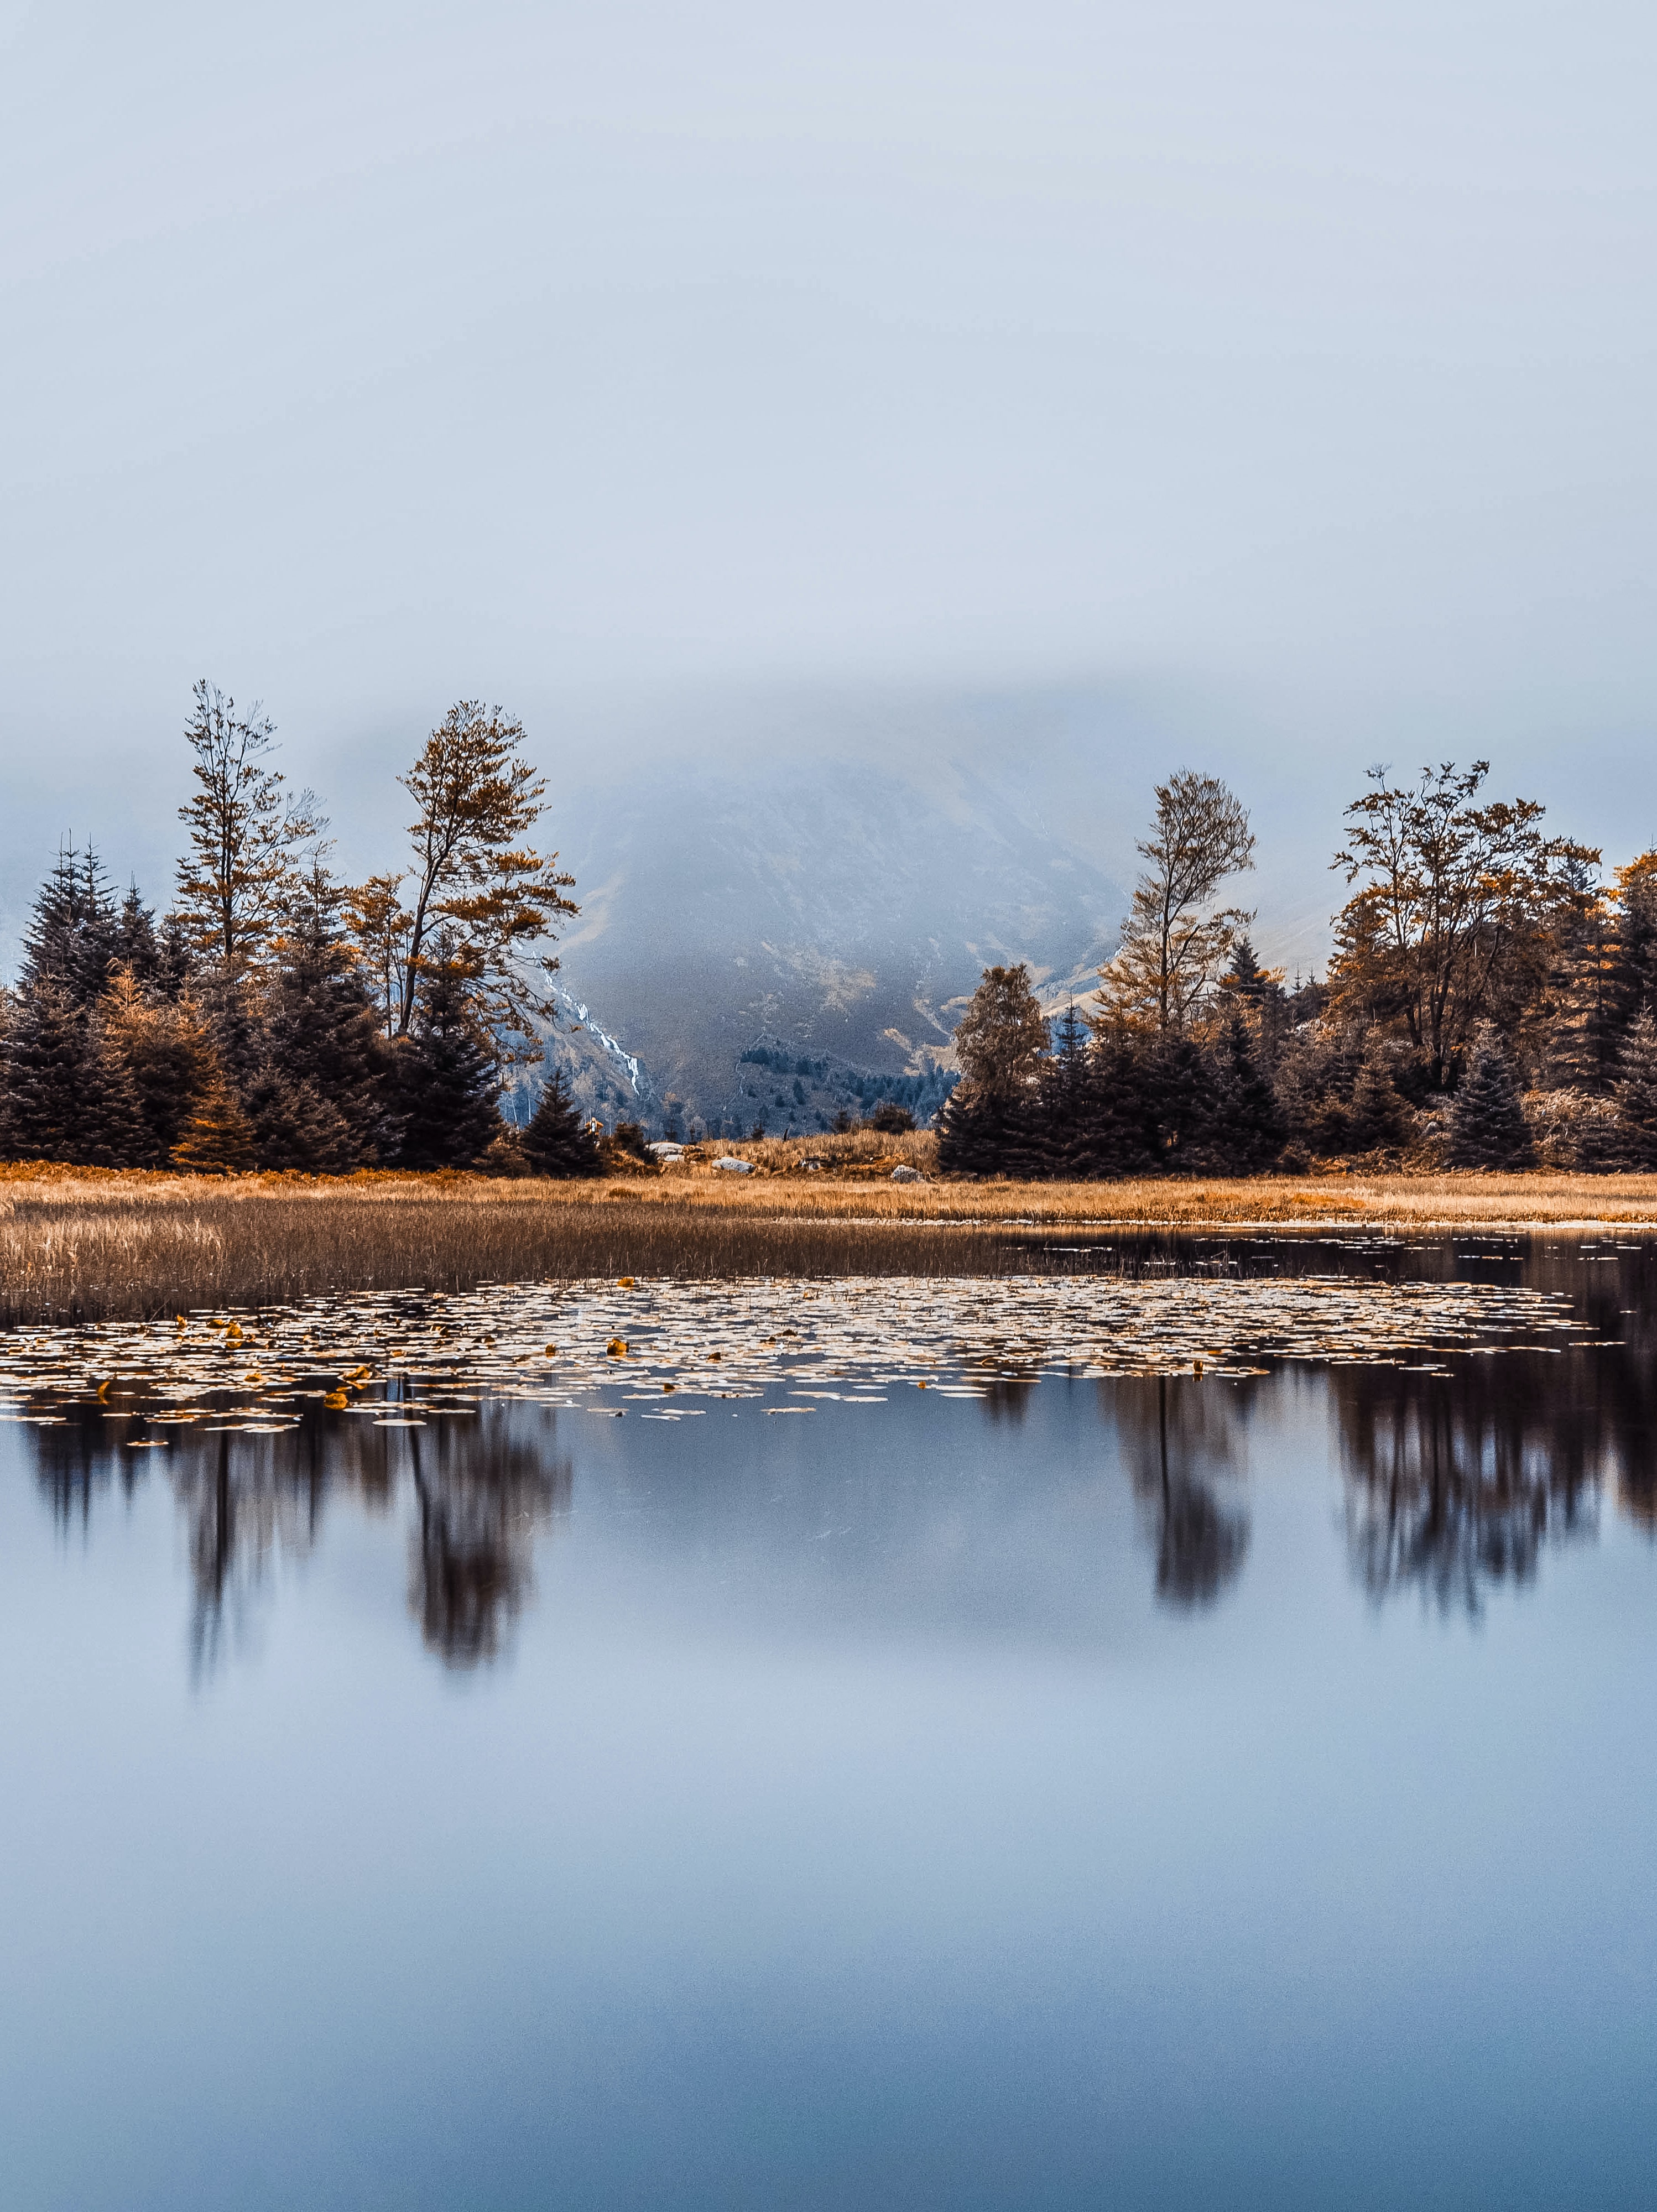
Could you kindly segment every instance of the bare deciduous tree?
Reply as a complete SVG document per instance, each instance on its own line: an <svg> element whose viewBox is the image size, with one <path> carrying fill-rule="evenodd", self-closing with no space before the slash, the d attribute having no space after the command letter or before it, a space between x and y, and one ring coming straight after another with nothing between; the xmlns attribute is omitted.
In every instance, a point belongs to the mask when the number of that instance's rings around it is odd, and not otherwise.
<svg viewBox="0 0 1657 2212"><path fill-rule="evenodd" d="M192 949L231 970L259 958L277 932L298 879L302 854L326 827L312 793L290 796L283 775L271 765L275 727L257 702L248 714L239 714L234 701L203 678L193 689L194 708L185 733L195 756L196 794L179 813L186 828L188 849L178 869L178 914Z"/></svg>
<svg viewBox="0 0 1657 2212"><path fill-rule="evenodd" d="M1226 878L1252 868L1254 842L1246 811L1222 781L1184 769L1155 788L1156 812L1154 834L1136 848L1149 865L1138 879L1118 954L1100 970L1100 988L1093 1001L1095 1027L1112 1024L1165 1032L1181 1030L1202 1002L1241 929L1253 918L1240 908L1215 908L1214 900Z"/></svg>

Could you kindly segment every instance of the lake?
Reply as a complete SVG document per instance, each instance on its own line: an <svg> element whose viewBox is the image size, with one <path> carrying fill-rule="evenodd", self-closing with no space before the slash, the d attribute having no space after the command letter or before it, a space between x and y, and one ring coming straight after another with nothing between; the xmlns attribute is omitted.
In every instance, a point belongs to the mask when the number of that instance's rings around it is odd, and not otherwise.
<svg viewBox="0 0 1657 2212"><path fill-rule="evenodd" d="M1583 1234L1549 1239L1120 1239L1047 1255L1051 1274L1008 1283L513 1285L0 1339L0 2168L19 2212L356 2208L1648 2207L1657 2111L1657 1244Z"/></svg>

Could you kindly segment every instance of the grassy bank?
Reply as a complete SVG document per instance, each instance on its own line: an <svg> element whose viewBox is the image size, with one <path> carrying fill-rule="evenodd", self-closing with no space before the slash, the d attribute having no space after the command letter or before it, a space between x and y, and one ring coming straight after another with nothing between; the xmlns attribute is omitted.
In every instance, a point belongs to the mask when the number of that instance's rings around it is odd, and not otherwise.
<svg viewBox="0 0 1657 2212"><path fill-rule="evenodd" d="M748 1177L715 1170L709 1162L583 1183L385 1175L324 1180L278 1176L219 1179L30 1167L0 1170L0 1319L137 1318L179 1310L283 1301L330 1291L436 1287L550 1277L810 1274L993 1275L1065 1264L1051 1244L1126 1231L1364 1227L1405 1231L1592 1225L1657 1230L1657 1176L1480 1176L1148 1180L1104 1184L892 1182L893 1164L931 1166L930 1139L854 1137L802 1146L760 1142L728 1147L755 1166Z"/></svg>

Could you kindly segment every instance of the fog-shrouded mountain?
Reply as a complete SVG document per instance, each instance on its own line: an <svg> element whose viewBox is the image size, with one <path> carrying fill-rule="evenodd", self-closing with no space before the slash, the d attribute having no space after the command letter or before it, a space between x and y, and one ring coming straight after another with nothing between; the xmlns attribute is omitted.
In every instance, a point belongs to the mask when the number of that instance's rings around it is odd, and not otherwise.
<svg viewBox="0 0 1657 2212"><path fill-rule="evenodd" d="M952 1029L985 965L1026 959L1039 988L1108 956L1125 903L1120 886L1020 788L1018 777L949 766L910 774L857 761L797 758L739 768L663 767L628 791L588 800L576 813L564 854L576 867L582 915L563 945L563 1012L549 1057L567 1068L578 1099L612 1121L624 1102L631 1118L728 1132L801 1118L810 1127L834 1103L895 1094L905 1077L923 1112L942 1094L931 1073L953 1066Z"/></svg>

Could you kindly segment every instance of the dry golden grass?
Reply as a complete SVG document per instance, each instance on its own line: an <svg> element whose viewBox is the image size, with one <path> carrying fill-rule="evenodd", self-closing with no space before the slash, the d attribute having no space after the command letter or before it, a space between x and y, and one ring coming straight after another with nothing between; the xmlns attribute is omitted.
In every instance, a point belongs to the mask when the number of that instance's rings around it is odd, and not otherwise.
<svg viewBox="0 0 1657 2212"><path fill-rule="evenodd" d="M286 1301L326 1291L417 1286L458 1290L481 1282L621 1274L671 1277L905 1273L926 1277L1023 1272L1055 1261L1044 1255L1055 1237L1108 1237L1112 1233L1354 1227L1415 1231L1611 1225L1657 1231L1657 1176L1356 1176L1250 1180L1149 1179L1100 1185L980 1182L893 1183L891 1168L931 1165L933 1139L866 1135L714 1147L680 1166L583 1183L381 1174L336 1179L257 1175L239 1179L102 1172L39 1165L0 1169L0 1319L133 1318L173 1310ZM716 1150L752 1160L748 1177L712 1167Z"/></svg>

